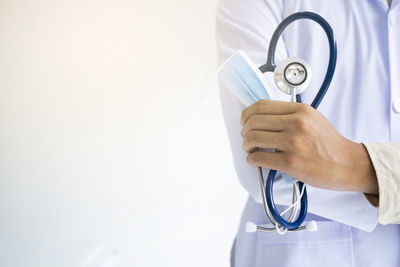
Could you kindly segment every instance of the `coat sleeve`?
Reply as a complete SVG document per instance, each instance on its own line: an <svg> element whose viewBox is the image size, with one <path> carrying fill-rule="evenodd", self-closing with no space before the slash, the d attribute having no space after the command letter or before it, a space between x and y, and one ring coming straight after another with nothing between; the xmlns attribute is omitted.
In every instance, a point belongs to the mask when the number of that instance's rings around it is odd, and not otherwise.
<svg viewBox="0 0 400 267"><path fill-rule="evenodd" d="M275 28L282 19L281 16L282 11L280 1L242 0L221 0L218 7L216 21L217 60L219 66L232 54L239 49L244 51L258 67L265 63L269 41ZM258 173L256 168L251 166L247 162L247 155L242 148L242 141L240 119L241 113L245 106L219 81L219 88L220 98L225 124L229 139L236 172L242 185L253 197L257 202L261 202L261 197L258 179ZM283 42L279 42L277 49L277 59L286 57L286 50ZM263 168L264 175L267 176L269 169Z"/></svg>
<svg viewBox="0 0 400 267"><path fill-rule="evenodd" d="M216 16L216 39L218 64L220 65L232 54L239 49L247 53L256 66L260 66L265 63L270 39L274 31L283 18L284 1L278 0L220 0ZM309 201L308 209L311 213L367 231L372 231L377 224L377 210L365 197L362 193L324 190L307 186ZM223 84L219 83L220 102L222 107L224 120L231 148L236 173L242 186L246 189L256 202L262 203L261 193L258 178L257 168L250 166L247 162L247 154L242 148L243 139L240 134L241 129L240 120L241 112L245 107ZM283 205L291 202L292 186L284 181L278 174L274 187L274 198L276 203ZM281 38L277 45L276 56L276 63L288 56L284 38ZM268 169L263 168L264 176L268 174ZM263 78L269 78L264 73Z"/></svg>
<svg viewBox="0 0 400 267"><path fill-rule="evenodd" d="M368 152L376 173L379 190L379 196L369 194L365 194L368 200L374 205L378 207L378 221L382 224L400 224L400 144L386 143L365 143L364 145Z"/></svg>

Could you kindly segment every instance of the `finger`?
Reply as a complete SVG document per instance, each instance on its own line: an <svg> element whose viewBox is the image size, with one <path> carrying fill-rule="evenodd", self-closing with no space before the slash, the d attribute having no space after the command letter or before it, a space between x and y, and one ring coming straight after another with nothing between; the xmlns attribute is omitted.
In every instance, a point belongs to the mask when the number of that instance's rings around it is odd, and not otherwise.
<svg viewBox="0 0 400 267"><path fill-rule="evenodd" d="M254 166L258 166L271 169L278 170L283 170L284 166L284 159L285 155L284 152L275 152L259 151L255 151L247 156L247 161L250 165Z"/></svg>
<svg viewBox="0 0 400 267"><path fill-rule="evenodd" d="M261 100L248 107L242 111L241 116L240 122L242 125L248 120L251 115L256 114L281 115L283 115L292 114L296 112L300 104L301 103L294 103L282 101L265 100Z"/></svg>
<svg viewBox="0 0 400 267"><path fill-rule="evenodd" d="M276 132L258 131L250 131L244 138L242 147L247 153L251 153L257 148L265 148L274 149L282 151L287 149L287 145L285 141L285 134Z"/></svg>
<svg viewBox="0 0 400 267"><path fill-rule="evenodd" d="M288 115L270 115L258 114L254 114L249 118L243 126L241 133L242 137L246 136L248 132L253 130L272 131L277 132L282 131L287 128L288 124L287 122L289 118Z"/></svg>

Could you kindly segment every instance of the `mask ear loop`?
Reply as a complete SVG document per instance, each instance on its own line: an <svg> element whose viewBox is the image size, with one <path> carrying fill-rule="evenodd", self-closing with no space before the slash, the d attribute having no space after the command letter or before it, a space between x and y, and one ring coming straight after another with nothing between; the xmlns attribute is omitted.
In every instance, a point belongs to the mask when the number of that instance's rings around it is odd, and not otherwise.
<svg viewBox="0 0 400 267"><path fill-rule="evenodd" d="M294 21L301 19L309 19L318 23L324 30L328 39L329 47L329 60L326 74L320 89L311 104L312 107L316 109L319 105L325 95L330 84L335 70L337 55L337 47L333 31L328 22L323 18L317 14L312 12L297 12L284 19L278 26L271 39L266 64L259 67L262 73L274 71L276 67L275 62L275 50L280 36L287 26ZM301 198L301 206L300 213L296 221L292 222L286 221L279 213L276 208L273 198L273 184L277 170L270 170L265 187L268 208L271 214L277 223L278 224L290 230L298 228L303 222L307 213L307 194L304 183L299 182L300 189L305 193ZM301 101L300 96L296 96L296 99ZM279 233L283 232L278 231L278 228L276 228Z"/></svg>
<svg viewBox="0 0 400 267"><path fill-rule="evenodd" d="M217 76L221 69L221 65L220 67L215 67L211 69L210 69L204 74L203 79L202 79L200 84L200 88L196 89L196 94L199 99L202 100L205 98L210 90L210 86L208 87L206 87L206 83L210 80L211 77L217 77Z"/></svg>

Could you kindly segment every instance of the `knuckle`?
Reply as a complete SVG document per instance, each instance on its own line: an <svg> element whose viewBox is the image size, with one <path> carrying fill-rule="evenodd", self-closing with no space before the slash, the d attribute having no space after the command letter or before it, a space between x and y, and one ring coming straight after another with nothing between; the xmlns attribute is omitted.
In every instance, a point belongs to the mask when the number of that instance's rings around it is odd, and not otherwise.
<svg viewBox="0 0 400 267"><path fill-rule="evenodd" d="M247 161L247 163L251 164L255 164L256 163L254 159L254 154L253 156L254 153L250 154L249 154L246 159Z"/></svg>
<svg viewBox="0 0 400 267"><path fill-rule="evenodd" d="M250 131L246 134L245 139L248 142L253 142L257 140L258 138L258 133L255 131Z"/></svg>
<svg viewBox="0 0 400 267"><path fill-rule="evenodd" d="M303 116L299 115L294 117L292 122L293 124L296 128L297 129L302 130L306 130L308 126L307 123L307 119Z"/></svg>
<svg viewBox="0 0 400 267"><path fill-rule="evenodd" d="M242 148L245 152L249 151L247 149L247 143L244 141L242 144Z"/></svg>
<svg viewBox="0 0 400 267"><path fill-rule="evenodd" d="M241 112L241 118L242 118L247 114L248 108L244 108Z"/></svg>
<svg viewBox="0 0 400 267"><path fill-rule="evenodd" d="M250 163L256 164L260 164L262 160L262 154L258 151L252 153L247 156L247 161Z"/></svg>
<svg viewBox="0 0 400 267"><path fill-rule="evenodd" d="M257 127L258 123L260 119L259 117L260 117L259 115L255 114L253 115L248 119L247 123L250 128L254 128Z"/></svg>
<svg viewBox="0 0 400 267"><path fill-rule="evenodd" d="M256 111L257 113L261 113L265 108L268 102L268 100L262 99L263 100L258 100L260 101L256 102Z"/></svg>
<svg viewBox="0 0 400 267"><path fill-rule="evenodd" d="M240 135L244 138L246 134L245 132L245 128L243 127L240 133L242 134Z"/></svg>
<svg viewBox="0 0 400 267"><path fill-rule="evenodd" d="M259 104L263 106L265 106L269 101L265 99L262 99L258 101Z"/></svg>
<svg viewBox="0 0 400 267"><path fill-rule="evenodd" d="M240 118L240 122L242 123L246 122L244 121L246 113L246 109L245 109L243 110L242 110Z"/></svg>
<svg viewBox="0 0 400 267"><path fill-rule="evenodd" d="M300 103L299 106L298 110L301 112L305 113L309 113L313 108L309 105L308 104Z"/></svg>
<svg viewBox="0 0 400 267"><path fill-rule="evenodd" d="M242 146L243 150L248 153L252 150L251 149L254 145L254 139L252 138L256 138L252 136L255 134L250 134L248 133L245 137L243 141ZM249 137L250 135L250 139Z"/></svg>
<svg viewBox="0 0 400 267"><path fill-rule="evenodd" d="M253 124L256 120L257 115L256 117L256 115L252 115L252 117L251 115L247 122L249 124Z"/></svg>

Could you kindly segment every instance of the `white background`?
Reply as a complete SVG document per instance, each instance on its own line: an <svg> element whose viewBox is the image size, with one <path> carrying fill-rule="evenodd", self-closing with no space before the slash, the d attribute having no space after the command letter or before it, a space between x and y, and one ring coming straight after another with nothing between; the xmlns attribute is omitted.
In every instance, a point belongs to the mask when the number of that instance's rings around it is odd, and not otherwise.
<svg viewBox="0 0 400 267"><path fill-rule="evenodd" d="M219 102L215 75L206 75L216 67L214 28L217 2L213 0L142 0L35 0L0 0L0 266L8 267L119 266L228 266L230 247L234 237L246 196L235 175ZM209 91L203 99L199 98L204 90Z"/></svg>

